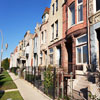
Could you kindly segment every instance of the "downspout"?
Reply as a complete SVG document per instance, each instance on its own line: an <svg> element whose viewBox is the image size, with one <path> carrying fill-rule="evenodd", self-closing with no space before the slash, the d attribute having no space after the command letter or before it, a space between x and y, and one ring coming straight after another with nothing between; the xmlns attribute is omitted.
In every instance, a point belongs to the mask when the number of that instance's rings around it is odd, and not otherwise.
<svg viewBox="0 0 100 100"><path fill-rule="evenodd" d="M89 3L88 0L87 1L87 26L88 38L88 63L90 66L90 33L89 24L88 13L89 13L88 10L89 12L88 7L89 7L88 4Z"/></svg>

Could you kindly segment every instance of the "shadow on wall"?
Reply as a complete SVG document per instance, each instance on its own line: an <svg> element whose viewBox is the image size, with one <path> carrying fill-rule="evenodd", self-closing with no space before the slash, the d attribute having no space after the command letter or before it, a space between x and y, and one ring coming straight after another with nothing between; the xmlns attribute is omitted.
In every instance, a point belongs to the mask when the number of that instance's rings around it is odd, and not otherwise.
<svg viewBox="0 0 100 100"><path fill-rule="evenodd" d="M90 68L92 72L95 72L97 67L97 58L96 53L92 53L91 56L92 54L92 58Z"/></svg>

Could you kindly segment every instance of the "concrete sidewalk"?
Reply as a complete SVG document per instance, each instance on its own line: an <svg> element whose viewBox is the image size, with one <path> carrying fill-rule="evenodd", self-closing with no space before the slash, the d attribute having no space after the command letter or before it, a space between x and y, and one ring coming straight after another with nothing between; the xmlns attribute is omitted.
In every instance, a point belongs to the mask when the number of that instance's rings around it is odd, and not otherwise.
<svg viewBox="0 0 100 100"><path fill-rule="evenodd" d="M9 74L12 78L17 86L20 93L24 100L53 100L51 99L43 93L36 88L32 85L23 79L18 78L18 76L16 76L12 73L9 73Z"/></svg>

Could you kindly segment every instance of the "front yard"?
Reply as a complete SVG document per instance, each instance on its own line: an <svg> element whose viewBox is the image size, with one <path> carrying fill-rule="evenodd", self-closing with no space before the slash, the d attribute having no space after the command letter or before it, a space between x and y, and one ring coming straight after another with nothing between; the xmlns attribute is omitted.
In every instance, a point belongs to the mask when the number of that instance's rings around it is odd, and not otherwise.
<svg viewBox="0 0 100 100"><path fill-rule="evenodd" d="M0 95L0 100L5 100L9 99L14 100L23 100L23 99L18 91L12 91L14 92L10 92L2 93Z"/></svg>
<svg viewBox="0 0 100 100"><path fill-rule="evenodd" d="M17 89L17 87L9 75L7 71L5 71L1 74L0 75L0 90L4 90L13 89Z"/></svg>
<svg viewBox="0 0 100 100"><path fill-rule="evenodd" d="M17 88L16 84L15 84L10 76L7 71L5 71L1 74L0 75L0 100L8 100L6 99L13 100L23 100L22 96L20 95L19 91L15 91L5 92L5 90L17 89Z"/></svg>

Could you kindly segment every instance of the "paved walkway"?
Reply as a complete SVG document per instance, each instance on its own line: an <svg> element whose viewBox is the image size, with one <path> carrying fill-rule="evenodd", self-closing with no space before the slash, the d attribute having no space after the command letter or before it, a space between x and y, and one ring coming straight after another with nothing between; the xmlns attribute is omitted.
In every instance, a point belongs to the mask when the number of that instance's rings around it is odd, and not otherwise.
<svg viewBox="0 0 100 100"><path fill-rule="evenodd" d="M32 85L23 79L19 79L17 75L16 77L13 73L9 73L9 74L12 78L17 86L20 93L24 100L52 100L44 94L36 88L34 87L32 86L34 85Z"/></svg>

